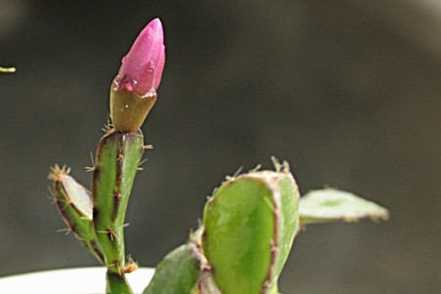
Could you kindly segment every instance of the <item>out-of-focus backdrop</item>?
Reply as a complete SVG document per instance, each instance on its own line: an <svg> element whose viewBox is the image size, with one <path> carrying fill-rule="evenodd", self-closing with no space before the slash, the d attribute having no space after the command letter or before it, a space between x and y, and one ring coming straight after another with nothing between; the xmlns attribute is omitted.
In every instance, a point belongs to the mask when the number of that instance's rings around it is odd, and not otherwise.
<svg viewBox="0 0 441 294"><path fill-rule="evenodd" d="M65 227L49 197L47 179L48 167L54 163L65 163L72 167L73 176L89 185L89 175L84 172L107 117L108 87L133 39L151 17L161 16L166 32L167 62L158 102L143 128L147 143L153 143L156 149L148 153L143 172L138 176L128 214L127 240L129 251L140 264L153 266L170 250L185 240L191 228L196 228L206 196L225 178L242 166L249 170L259 163L270 168L270 156L275 155L290 162L303 192L326 185L352 191L391 208L391 220L385 224L332 225L312 226L299 236L281 281L282 293L413 293L439 293L441 280L439 267L441 238L440 212L441 208L441 3L433 0L332 1L291 0L169 1L54 1L0 0L0 65L16 65L17 73L0 76L0 275L63 267L93 265L93 260L74 238L56 231Z"/></svg>

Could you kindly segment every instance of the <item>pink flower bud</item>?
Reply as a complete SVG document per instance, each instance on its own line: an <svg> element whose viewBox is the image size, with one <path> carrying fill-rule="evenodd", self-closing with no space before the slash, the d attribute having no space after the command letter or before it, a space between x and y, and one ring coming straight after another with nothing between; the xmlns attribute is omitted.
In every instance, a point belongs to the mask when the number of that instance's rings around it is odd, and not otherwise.
<svg viewBox="0 0 441 294"><path fill-rule="evenodd" d="M141 126L157 100L157 95L156 91L160 83L165 62L165 50L162 24L158 17L149 23L139 35L127 54L122 60L122 64L117 75L112 83L110 94L110 115L113 127L116 131L125 132L136 132Z"/></svg>
<svg viewBox="0 0 441 294"><path fill-rule="evenodd" d="M165 62L165 48L162 24L158 17L149 22L138 36L127 54L122 60L122 64L117 75L114 80L114 90L125 90L140 96L155 95L160 83Z"/></svg>

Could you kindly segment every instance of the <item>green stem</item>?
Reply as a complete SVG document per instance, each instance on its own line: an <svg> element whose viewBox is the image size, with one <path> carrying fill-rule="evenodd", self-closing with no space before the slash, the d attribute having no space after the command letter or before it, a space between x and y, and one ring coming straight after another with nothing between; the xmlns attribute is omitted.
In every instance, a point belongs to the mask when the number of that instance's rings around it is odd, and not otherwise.
<svg viewBox="0 0 441 294"><path fill-rule="evenodd" d="M120 275L121 274L114 273L108 270L106 274L106 294L133 294L133 292L130 287L126 279L124 274Z"/></svg>
<svg viewBox="0 0 441 294"><path fill-rule="evenodd" d="M96 164L93 179L93 191L94 201L93 218L98 241L101 247L105 260L105 264L110 271L120 274L124 272L125 262L124 228L126 211L133 183L143 152L143 137L141 132L131 133L118 132L112 131L103 137L98 145L96 156Z"/></svg>

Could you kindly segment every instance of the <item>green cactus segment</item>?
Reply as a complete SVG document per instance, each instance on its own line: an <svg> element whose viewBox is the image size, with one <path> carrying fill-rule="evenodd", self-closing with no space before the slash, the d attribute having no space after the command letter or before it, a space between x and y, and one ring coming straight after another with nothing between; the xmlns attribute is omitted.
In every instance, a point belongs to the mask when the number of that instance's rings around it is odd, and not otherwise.
<svg viewBox="0 0 441 294"><path fill-rule="evenodd" d="M96 236L92 220L92 200L89 191L77 182L69 174L69 169L56 166L51 169L51 172L49 178L52 182L51 191L54 197L55 203L66 224L75 235L92 253L101 263L103 261L103 257L96 240Z"/></svg>
<svg viewBox="0 0 441 294"><path fill-rule="evenodd" d="M300 222L298 210L299 210L299 200L300 196L298 187L293 177L289 172L288 168L286 165L284 172L279 172L275 180L279 189L281 197L281 206L280 210L281 214L280 238L279 254L276 260L275 277L279 277L291 251L294 239L298 232L300 227ZM272 293L278 293L276 290Z"/></svg>
<svg viewBox="0 0 441 294"><path fill-rule="evenodd" d="M196 286L201 272L201 263L200 254L198 254L196 246L190 243L181 246L174 250L165 257L158 266L150 283L143 293L146 294L175 294L179 293L186 294L190 294Z"/></svg>
<svg viewBox="0 0 441 294"><path fill-rule="evenodd" d="M376 221L383 220L387 220L389 216L388 210L377 204L354 195L348 192L336 190L337 189L325 189L312 191L301 198L299 211L301 224L322 223L341 221L346 222L355 222L361 219L366 218Z"/></svg>
<svg viewBox="0 0 441 294"><path fill-rule="evenodd" d="M275 289L278 277L289 253L295 235L299 228L298 211L298 192L297 187L291 175L286 171L280 172L263 171L246 174L226 181L214 194L205 207L203 219L204 232L202 239L203 250L212 269L212 274L216 284L223 294L241 293L245 294L270 293Z"/></svg>
<svg viewBox="0 0 441 294"><path fill-rule="evenodd" d="M252 293L260 293L265 282L272 262L272 252L273 235L277 232L273 229L277 227L273 213L275 208L272 197L272 192L264 180L242 176L237 179L224 183L209 201L205 208L203 220L204 227L203 242L204 253L212 266L214 279L222 293L227 294L241 293L245 294Z"/></svg>
<svg viewBox="0 0 441 294"><path fill-rule="evenodd" d="M124 274L121 275L117 273L112 272L108 270L106 274L106 294L133 294L133 292L130 287L126 279Z"/></svg>
<svg viewBox="0 0 441 294"><path fill-rule="evenodd" d="M103 137L98 145L96 155L93 179L93 188L94 204L93 217L98 240L104 254L106 266L112 271L116 273L122 273L125 265L124 230L124 223L127 206L135 176L143 153L143 138L142 133L130 133L110 132Z"/></svg>

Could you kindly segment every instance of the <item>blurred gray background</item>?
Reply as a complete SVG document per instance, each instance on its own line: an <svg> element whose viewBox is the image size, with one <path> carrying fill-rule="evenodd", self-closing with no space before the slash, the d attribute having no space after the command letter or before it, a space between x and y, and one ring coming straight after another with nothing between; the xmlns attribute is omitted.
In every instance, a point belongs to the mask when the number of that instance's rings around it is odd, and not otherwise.
<svg viewBox="0 0 441 294"><path fill-rule="evenodd" d="M2 188L0 199L0 275L64 267L96 265L93 260L74 238L56 231L65 227L50 200L47 188L48 167L54 163L69 164L76 178L86 184L90 183L89 175L84 172L107 117L108 87L132 41L149 19L160 16L166 29L167 62L158 103L143 128L147 143L154 144L155 150L148 153L144 171L138 176L128 215L127 239L129 251L140 264L153 266L170 250L185 240L190 229L196 227L206 197L224 178L242 166L249 170L259 163L269 168L271 154L289 161L303 192L327 185L355 192L391 208L391 221L382 224L334 225L312 226L299 236L281 281L281 292L288 293L440 293L440 263L441 155L441 2L436 0L330 1L309 0L153 1L53 1L0 0L0 65L16 65L18 73L0 76L0 181Z"/></svg>

